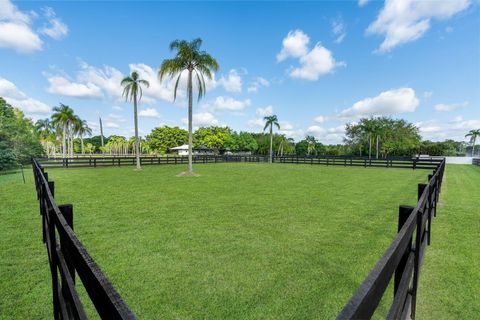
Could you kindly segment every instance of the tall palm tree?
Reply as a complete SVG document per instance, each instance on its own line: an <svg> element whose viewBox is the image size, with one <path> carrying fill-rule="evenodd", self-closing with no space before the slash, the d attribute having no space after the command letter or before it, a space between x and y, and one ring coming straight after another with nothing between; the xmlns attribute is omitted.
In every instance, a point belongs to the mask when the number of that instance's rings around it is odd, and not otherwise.
<svg viewBox="0 0 480 320"><path fill-rule="evenodd" d="M80 138L81 142L81 152L83 156L85 152L84 146L84 142L83 138L86 136L90 136L92 135L92 131L90 127L88 125L86 120L80 120L80 122L78 124L78 128L77 132Z"/></svg>
<svg viewBox="0 0 480 320"><path fill-rule="evenodd" d="M176 99L178 86L181 76L184 71L188 72L187 90L188 102L188 170L189 174L193 174L192 157L192 153L193 137L192 133L193 93L193 75L196 79L196 88L198 91L198 101L206 94L205 78L212 80L212 73L218 70L219 66L216 60L210 55L204 51L200 51L200 47L202 43L202 39L198 38L189 42L184 40L174 40L170 45L170 50L177 50L176 56L172 59L165 59L162 63L157 76L161 82L167 74L172 80L176 76L174 91L174 102Z"/></svg>
<svg viewBox="0 0 480 320"><path fill-rule="evenodd" d="M75 118L74 111L68 106L61 103L59 106L53 108L54 113L51 115L52 120L52 124L57 128L62 130L62 137L63 145L62 143L63 151L63 157L66 158L67 154L67 136L69 132L69 128L73 122Z"/></svg>
<svg viewBox="0 0 480 320"><path fill-rule="evenodd" d="M278 129L280 129L280 125L279 125L277 116L275 115L270 115L272 116L268 116L264 117L265 124L264 131L269 127L270 127L269 131L270 135L269 162L270 163L272 163L273 153L273 128L274 124Z"/></svg>
<svg viewBox="0 0 480 320"><path fill-rule="evenodd" d="M35 125L35 129L40 138L42 146L43 146L47 154L47 155L54 154L55 146L54 125L53 127L52 123L49 118L45 118L47 119L40 119L36 121Z"/></svg>
<svg viewBox="0 0 480 320"><path fill-rule="evenodd" d="M313 136L307 136L305 140L308 142L307 151L308 155L310 155L316 151L316 147L317 141L315 137Z"/></svg>
<svg viewBox="0 0 480 320"><path fill-rule="evenodd" d="M474 157L475 153L475 146L477 137L480 137L480 129L475 129L477 130L470 130L469 133L464 137L470 137L470 143L472 143L472 157Z"/></svg>
<svg viewBox="0 0 480 320"><path fill-rule="evenodd" d="M124 78L121 82L122 87L124 88L123 95L127 101L128 100L132 101L134 105L134 115L135 137L135 146L136 162L136 166L137 170L141 169L140 164L140 155L138 133L138 126L137 103L141 100L142 94L142 85L148 88L150 83L146 80L139 78L139 74L135 71L133 71L130 76Z"/></svg>

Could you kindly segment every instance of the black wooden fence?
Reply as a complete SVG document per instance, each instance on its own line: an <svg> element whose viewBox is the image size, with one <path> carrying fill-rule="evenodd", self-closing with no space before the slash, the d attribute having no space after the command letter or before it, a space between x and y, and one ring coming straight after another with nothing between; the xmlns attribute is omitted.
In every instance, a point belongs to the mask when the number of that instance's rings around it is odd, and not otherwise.
<svg viewBox="0 0 480 320"><path fill-rule="evenodd" d="M371 159L363 157L341 156L325 156L309 157L287 156L276 156L272 158L274 163L285 163L341 166L375 167L398 168L421 169L428 169L432 170L436 168L442 160L438 158L423 158L401 157L394 157L378 159ZM135 165L136 161L135 157L86 157L82 158L41 158L36 160L45 168L69 168L92 167L121 166ZM198 164L232 162L269 162L268 156L245 156L223 155L219 156L201 155L193 156L193 163ZM188 157L184 156L166 156L162 157L144 156L140 158L141 166L152 165L175 164L188 164Z"/></svg>
<svg viewBox="0 0 480 320"><path fill-rule="evenodd" d="M428 176L428 184L418 184L418 201L415 207L400 205L398 233L390 246L338 316L338 319L369 319L373 315L389 284L393 278L394 296L387 319L406 319L415 317L417 293L421 266L426 247L430 244L432 219L435 215L445 167L445 159L433 159L403 158L373 159L354 157L294 157L286 157L274 157L274 162L281 163L316 164L326 165L423 169L433 169L433 174ZM72 205L57 206L54 199L54 183L48 180L48 174L44 171L44 167L51 168L95 167L132 165L136 162L134 158L105 157L107 158L96 158L33 159L32 164L42 220L43 232L43 239L47 247L52 279L54 319L87 319L75 287L75 273L78 274L97 311L101 318L134 319L133 314L80 242L73 231L73 211ZM194 163L251 162L267 162L269 157L251 156L194 156ZM177 164L187 164L188 157L142 157L142 165Z"/></svg>
<svg viewBox="0 0 480 320"><path fill-rule="evenodd" d="M407 319L415 317L420 271L426 248L430 243L432 218L435 216L445 168L445 160L442 160L432 174L428 176L428 184L418 184L418 201L415 207L407 206L400 206L399 213L398 233L390 246L338 316L337 319L370 319L374 313L393 277L394 296L386 319Z"/></svg>
<svg viewBox="0 0 480 320"><path fill-rule="evenodd" d="M480 158L473 158L472 160L472 164L478 166L480 166Z"/></svg>
<svg viewBox="0 0 480 320"><path fill-rule="evenodd" d="M79 276L85 289L88 294L100 317L104 319L136 319L133 314L77 237L73 230L73 205L57 205L54 199L54 182L48 180L48 174L34 158L32 164L35 183L42 221L43 241L46 245L52 281L53 319L87 319L82 303L79 298L75 284L75 273Z"/></svg>

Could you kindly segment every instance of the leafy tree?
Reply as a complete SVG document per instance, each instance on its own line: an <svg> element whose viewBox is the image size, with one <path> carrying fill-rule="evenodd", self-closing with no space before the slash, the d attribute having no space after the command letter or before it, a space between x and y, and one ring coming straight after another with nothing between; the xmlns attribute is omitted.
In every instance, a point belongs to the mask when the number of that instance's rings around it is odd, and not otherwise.
<svg viewBox="0 0 480 320"><path fill-rule="evenodd" d="M295 152L297 156L303 157L307 155L308 153L309 142L305 139L300 141L295 145Z"/></svg>
<svg viewBox="0 0 480 320"><path fill-rule="evenodd" d="M85 143L85 150L84 148L85 153L91 154L90 155L94 153L96 148L95 147L92 143L87 143L89 142Z"/></svg>
<svg viewBox="0 0 480 320"><path fill-rule="evenodd" d="M121 85L124 89L122 94L125 99L133 102L134 106L134 115L135 137L135 144L136 166L137 170L141 170L140 161L140 143L138 135L138 124L137 103L141 100L142 96L142 86L149 87L149 82L146 80L140 78L138 72L133 71L130 76L126 77L121 81Z"/></svg>
<svg viewBox="0 0 480 320"><path fill-rule="evenodd" d="M277 116L275 115L270 115L272 116L268 116L264 117L265 124L264 128L264 132L269 126L270 141L269 158L269 162L272 163L273 153L273 128L274 124L278 129L280 129L280 125L279 125Z"/></svg>
<svg viewBox="0 0 480 320"><path fill-rule="evenodd" d="M16 165L18 162L23 163L28 163L31 157L39 156L44 154L39 137L31 120L24 117L24 114L19 110L6 103L4 99L0 97L0 170L4 170Z"/></svg>
<svg viewBox="0 0 480 320"><path fill-rule="evenodd" d="M193 138L192 126L193 102L193 83L192 78L195 74L196 80L196 88L198 91L198 101L206 93L206 87L204 77L212 80L212 73L218 70L219 66L217 62L214 58L204 51L200 51L200 47L202 43L202 39L198 38L190 42L183 40L176 40L170 43L170 50L178 50L174 59L167 59L162 62L158 75L160 81L167 75L171 78L177 77L174 89L174 101L175 101L178 87L181 76L184 71L187 71L188 78L187 85L188 109L188 143L189 147L188 154L189 161L188 168L188 173L193 174L192 156Z"/></svg>
<svg viewBox="0 0 480 320"><path fill-rule="evenodd" d="M154 128L150 134L146 136L146 143L149 147L152 152L157 152L161 154L164 154L168 152L170 148L171 148L185 144L188 142L188 132L185 130L178 127L171 127L166 126Z"/></svg>
<svg viewBox="0 0 480 320"><path fill-rule="evenodd" d="M253 152L257 151L258 147L257 142L251 133L247 132L234 132L225 140L224 148L233 151L248 151Z"/></svg>
<svg viewBox="0 0 480 320"><path fill-rule="evenodd" d="M205 146L209 148L217 150L221 150L225 149L225 145L226 141L230 138L231 134L231 129L227 127L209 126L211 127L203 127L199 128L194 132L193 137L195 146Z"/></svg>
<svg viewBox="0 0 480 320"><path fill-rule="evenodd" d="M470 142L472 145L472 156L475 156L475 148L476 140L480 135L480 129L475 129L477 130L470 130L468 134L465 135L466 139L468 137L470 137Z"/></svg>
<svg viewBox="0 0 480 320"><path fill-rule="evenodd" d="M99 135L95 136L90 137L92 138L85 138L84 141L85 145L87 143L91 143L95 148L95 150L100 150L100 148L102 145L102 137ZM103 140L107 143L108 143L108 139L107 137L103 137Z"/></svg>
<svg viewBox="0 0 480 320"><path fill-rule="evenodd" d="M378 141L377 145L378 153L384 157L391 155L410 155L414 153L420 145L420 137L418 128L414 125L402 119L393 119L386 117L378 118L361 118L358 124L347 124L346 129L346 136L345 141L350 148L360 148L360 154L362 149L368 149L369 157L371 157L372 142L373 136L376 136Z"/></svg>

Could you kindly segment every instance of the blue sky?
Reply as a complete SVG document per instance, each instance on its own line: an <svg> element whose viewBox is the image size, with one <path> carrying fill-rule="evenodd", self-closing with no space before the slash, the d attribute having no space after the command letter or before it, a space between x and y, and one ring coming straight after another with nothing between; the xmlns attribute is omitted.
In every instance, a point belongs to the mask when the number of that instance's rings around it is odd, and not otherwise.
<svg viewBox="0 0 480 320"><path fill-rule="evenodd" d="M106 134L118 134L129 136L133 135L133 107L121 99L120 79L135 69L151 84L140 104L139 124L142 136L148 134L153 127L164 125L184 127L187 113L183 92L176 103L172 102L172 82L167 80L160 84L156 77L156 72L163 59L173 57L167 46L173 39L203 38L203 48L215 57L220 65L220 70L208 84L206 97L194 106L194 126L227 125L236 130L262 131L261 118L274 112L281 122L281 132L298 140L311 133L324 143L340 143L343 137L344 123L357 121L361 116L384 115L406 119L418 125L424 138L435 140L450 138L461 140L468 130L480 127L480 6L477 0L435 1L396 0L385 1L247 2L15 2L0 0L0 95L34 119L48 117L52 106L62 103L70 105L98 134L98 116L103 118Z"/></svg>

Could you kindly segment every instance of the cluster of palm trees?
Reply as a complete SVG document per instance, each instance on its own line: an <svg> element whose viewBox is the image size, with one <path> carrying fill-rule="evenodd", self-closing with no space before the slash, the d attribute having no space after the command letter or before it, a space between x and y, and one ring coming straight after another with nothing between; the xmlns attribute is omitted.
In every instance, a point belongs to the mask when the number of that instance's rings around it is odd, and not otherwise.
<svg viewBox="0 0 480 320"><path fill-rule="evenodd" d="M57 137L61 140L62 157L66 157L68 156L73 157L74 151L74 138L76 137L80 138L81 144L81 153L85 155L84 137L91 136L92 132L87 123L87 122L74 113L73 109L68 106L61 103L59 106L53 108L53 113L50 119L48 118L39 120L35 123L35 127L41 138L42 143L48 155L56 155L57 149Z"/></svg>

